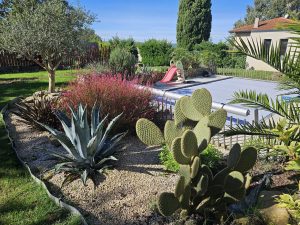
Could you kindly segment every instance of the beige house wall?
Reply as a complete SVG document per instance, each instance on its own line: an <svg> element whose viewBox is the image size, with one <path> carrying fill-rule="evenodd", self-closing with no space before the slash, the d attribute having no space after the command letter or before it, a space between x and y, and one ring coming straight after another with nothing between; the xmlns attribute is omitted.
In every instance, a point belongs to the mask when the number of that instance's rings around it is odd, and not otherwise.
<svg viewBox="0 0 300 225"><path fill-rule="evenodd" d="M245 33L236 33L236 37L240 37L245 40L248 38L252 39L259 42L264 40L265 39L271 39L272 41L272 45L279 45L281 39L289 39L289 44L290 44L294 41L290 38L296 37L300 37L300 36L287 31L284 31L274 30L272 31L257 31ZM278 70L276 70L267 64L259 60L249 57L247 57L247 69L251 69L252 68L256 70L271 71L277 72L276 71Z"/></svg>

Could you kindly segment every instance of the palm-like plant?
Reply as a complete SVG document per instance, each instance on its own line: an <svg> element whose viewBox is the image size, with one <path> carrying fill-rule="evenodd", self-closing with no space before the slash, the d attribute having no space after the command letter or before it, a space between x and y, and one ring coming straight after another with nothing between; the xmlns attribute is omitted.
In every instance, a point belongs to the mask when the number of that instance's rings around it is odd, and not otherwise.
<svg viewBox="0 0 300 225"><path fill-rule="evenodd" d="M66 176L62 186L75 180L80 178L85 186L89 177L96 186L95 174L102 173L104 169L112 166L111 162L117 160L113 155L114 155L121 140L126 134L126 132L117 134L112 137L110 136L110 132L115 124L121 116L122 114L116 117L106 126L108 115L102 120L100 122L99 109L95 103L91 113L91 123L89 127L87 115L87 109L80 104L76 112L72 107L70 107L71 113L71 120L62 112L58 112L57 115L65 132L61 132L46 125L40 124L48 131L59 141L66 151L63 153L51 152L51 155L57 159L54 169L56 173L64 172Z"/></svg>
<svg viewBox="0 0 300 225"><path fill-rule="evenodd" d="M277 70L282 73L290 79L295 82L300 86L300 57L298 57L300 52L300 38L291 38L295 41L290 44L288 50L284 56L281 55L281 51L279 43L270 47L266 46L262 40L258 41L253 39L248 39L238 38L236 39L232 39L228 40L237 50L243 54L262 61L268 64ZM281 28L289 30L294 33L300 35L300 22L294 22L294 23L282 25Z"/></svg>
<svg viewBox="0 0 300 225"><path fill-rule="evenodd" d="M289 169L300 169L300 151L297 143L300 142L300 119L299 115L300 111L297 103L293 102L287 102L278 97L274 100L265 94L257 93L254 91L241 91L235 93L231 104L240 104L269 111L270 113L278 115L280 119L276 121L273 116L269 119L263 119L258 123L252 124L248 123L238 125L223 133L226 136L231 136L240 134L264 136L274 139L281 144L275 144L271 147L276 150L281 150L287 153L293 161L289 162ZM252 39L245 40L241 38L233 40L229 40L233 46L235 46L239 52L256 59L263 61L282 73L290 80L285 83L292 89L296 86L300 90L300 59L299 55L300 51L300 39L296 38L293 43L289 47L285 56L280 56L280 45L274 45L269 48L266 47L262 41L257 42ZM286 26L284 27L300 35L300 21Z"/></svg>

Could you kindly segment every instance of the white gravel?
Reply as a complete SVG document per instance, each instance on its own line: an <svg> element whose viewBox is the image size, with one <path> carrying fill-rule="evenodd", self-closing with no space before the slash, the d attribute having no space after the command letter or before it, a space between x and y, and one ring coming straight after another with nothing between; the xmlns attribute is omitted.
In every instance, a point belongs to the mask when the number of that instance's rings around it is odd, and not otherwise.
<svg viewBox="0 0 300 225"><path fill-rule="evenodd" d="M119 160L113 170L107 171L106 178L99 178L100 185L95 189L91 181L88 182L88 186L84 187L79 179L62 189L60 189L64 175L60 174L56 175L49 180L48 186L53 193L78 208L86 217L90 224L101 224L105 225L116 224L173 224L176 218L165 218L161 216L153 209L157 198L160 193L164 191L173 191L178 176L174 174L167 174L162 165L160 165L158 157L159 149L148 149L135 137L128 137L122 142L126 146L119 150L117 157ZM12 115L6 121L9 129L15 142L18 153L23 160L28 163L33 172L37 175L41 175L44 170L51 168L53 162L44 149L50 149L56 151L65 151L62 147L55 146L49 139L49 133L37 131L19 121L16 116Z"/></svg>

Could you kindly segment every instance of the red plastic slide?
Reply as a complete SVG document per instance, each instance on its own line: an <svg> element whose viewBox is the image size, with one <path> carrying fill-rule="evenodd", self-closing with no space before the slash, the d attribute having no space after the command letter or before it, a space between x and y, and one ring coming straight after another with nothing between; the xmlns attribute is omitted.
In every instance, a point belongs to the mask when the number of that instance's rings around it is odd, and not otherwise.
<svg viewBox="0 0 300 225"><path fill-rule="evenodd" d="M176 66L171 66L166 73L164 77L160 82L165 83L169 82L173 79L176 74L177 68Z"/></svg>

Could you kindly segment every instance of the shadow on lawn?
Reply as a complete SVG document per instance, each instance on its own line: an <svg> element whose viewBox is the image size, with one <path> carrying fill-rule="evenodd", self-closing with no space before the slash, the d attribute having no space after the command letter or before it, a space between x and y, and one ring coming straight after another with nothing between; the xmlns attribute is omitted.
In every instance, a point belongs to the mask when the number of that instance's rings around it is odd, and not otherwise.
<svg viewBox="0 0 300 225"><path fill-rule="evenodd" d="M18 82L16 82L8 84L1 84L0 82L0 88L1 92L0 99L0 108L1 108L6 104L8 100L16 96L24 96L35 92L36 91L41 90L47 88L48 84L48 82L44 81L32 81L28 82L20 81Z"/></svg>

